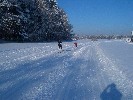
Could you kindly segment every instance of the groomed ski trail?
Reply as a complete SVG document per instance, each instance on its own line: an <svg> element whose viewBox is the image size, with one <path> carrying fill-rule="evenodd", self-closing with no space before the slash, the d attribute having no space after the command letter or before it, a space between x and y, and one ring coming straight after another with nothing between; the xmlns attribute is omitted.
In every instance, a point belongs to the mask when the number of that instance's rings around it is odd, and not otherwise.
<svg viewBox="0 0 133 100"><path fill-rule="evenodd" d="M100 95L108 84L115 83L120 91L123 95L122 100L133 100L133 95L130 93L133 93L133 82L125 76L128 73L122 73L122 69L121 69L109 58L105 55L101 47L99 46L100 42L82 42L78 44L78 48L73 48L68 44L61 53L58 53L59 50L55 48L51 48L51 52L49 48L46 52L43 46L38 47L34 47L17 50L17 52L13 50L5 51L7 53L1 52L1 57L7 56L7 61L1 60L0 63L0 100L100 100ZM13 60L9 58L13 55ZM15 52L15 54L11 53Z"/></svg>

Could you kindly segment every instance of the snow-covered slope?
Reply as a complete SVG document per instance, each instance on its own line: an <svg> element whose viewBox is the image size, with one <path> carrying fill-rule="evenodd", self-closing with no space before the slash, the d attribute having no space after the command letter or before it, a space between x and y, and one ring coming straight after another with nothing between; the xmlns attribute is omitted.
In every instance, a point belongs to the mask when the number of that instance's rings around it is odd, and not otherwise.
<svg viewBox="0 0 133 100"><path fill-rule="evenodd" d="M110 41L98 41L92 42L88 40L79 40L78 43L78 48L74 47L73 42L63 42L63 50L58 50L57 43L34 43L20 44L10 43L0 44L0 100L100 100L103 98L102 100L110 100L109 98L113 98L111 100L119 100L120 97L122 97L122 100L133 100L133 80L132 76L133 76L132 72L133 68L132 69L133 61L132 63L133 55L133 45L122 41L118 41L114 40Z"/></svg>

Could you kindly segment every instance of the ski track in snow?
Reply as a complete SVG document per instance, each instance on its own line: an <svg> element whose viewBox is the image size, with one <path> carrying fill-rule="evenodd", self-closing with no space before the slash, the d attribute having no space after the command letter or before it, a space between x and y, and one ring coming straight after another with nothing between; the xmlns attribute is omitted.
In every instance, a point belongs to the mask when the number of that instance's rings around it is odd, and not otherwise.
<svg viewBox="0 0 133 100"><path fill-rule="evenodd" d="M104 72L108 75L110 79L114 81L119 87L123 93L124 97L122 98L125 100L129 99L127 100L132 100L133 98L133 83L128 77L127 79L128 74L132 74L130 73L124 73L124 70L118 68L120 67L118 66L114 63L113 64L113 59L108 58L103 52L102 49L97 46L96 49L97 49L97 53L99 60L100 61L103 68L102 67L103 72Z"/></svg>
<svg viewBox="0 0 133 100"><path fill-rule="evenodd" d="M122 100L133 100L133 82L126 76L132 73L127 73L122 70L113 60L106 55L100 46L100 42L79 41L78 48L72 47L72 43L65 43L64 48L63 46L63 51L58 50L56 46L57 44L49 46L45 44L45 45L30 47L18 49L6 50L0 51L0 58L1 56L0 65L0 100L100 100L100 95L107 86L112 83L116 83L117 87L122 94Z"/></svg>

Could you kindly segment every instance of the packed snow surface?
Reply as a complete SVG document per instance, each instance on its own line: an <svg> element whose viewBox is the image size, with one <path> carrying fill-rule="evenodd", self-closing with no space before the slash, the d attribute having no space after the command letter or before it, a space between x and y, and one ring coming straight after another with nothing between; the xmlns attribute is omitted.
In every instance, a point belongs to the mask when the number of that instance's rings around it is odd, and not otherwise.
<svg viewBox="0 0 133 100"><path fill-rule="evenodd" d="M63 50L59 50L57 42L49 43L8 43L0 44L0 100L133 100L133 57L133 43L128 43L122 40L104 40L94 41L84 40L80 40L75 42L79 43L78 44L78 48L74 47L74 42L63 42Z"/></svg>

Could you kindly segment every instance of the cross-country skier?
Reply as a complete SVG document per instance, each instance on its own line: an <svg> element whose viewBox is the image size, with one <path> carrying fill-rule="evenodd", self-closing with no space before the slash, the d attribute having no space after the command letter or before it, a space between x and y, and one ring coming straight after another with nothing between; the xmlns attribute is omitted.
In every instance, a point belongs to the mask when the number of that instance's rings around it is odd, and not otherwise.
<svg viewBox="0 0 133 100"><path fill-rule="evenodd" d="M74 43L75 47L77 47L77 42Z"/></svg>
<svg viewBox="0 0 133 100"><path fill-rule="evenodd" d="M61 40L58 40L58 45L59 49L62 49L62 45L61 42L62 44Z"/></svg>

